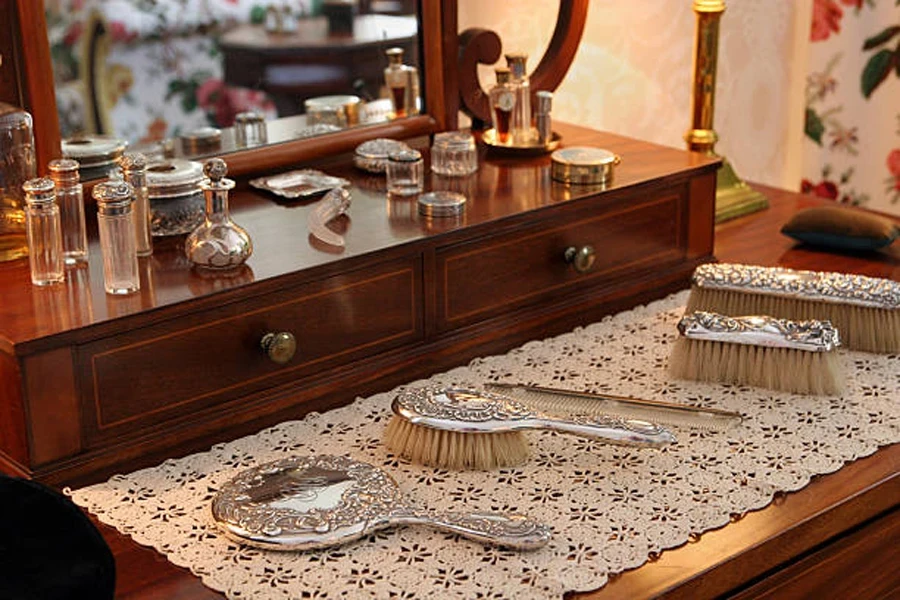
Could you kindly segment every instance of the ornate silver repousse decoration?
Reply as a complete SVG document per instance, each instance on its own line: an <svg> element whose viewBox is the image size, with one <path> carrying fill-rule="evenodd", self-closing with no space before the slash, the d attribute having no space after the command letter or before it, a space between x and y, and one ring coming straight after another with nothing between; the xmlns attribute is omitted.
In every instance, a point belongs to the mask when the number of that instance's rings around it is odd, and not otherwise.
<svg viewBox="0 0 900 600"><path fill-rule="evenodd" d="M840 273L797 270L778 267L765 267L735 264L705 264L696 269L693 276L693 284L701 288L718 289L841 303L884 309L900 309L900 283L886 279Z"/></svg>
<svg viewBox="0 0 900 600"><path fill-rule="evenodd" d="M676 326L683 337L694 339L821 352L832 350L840 345L839 333L830 322L817 320L795 321L764 316L729 317L717 313L697 311L683 317Z"/></svg>
<svg viewBox="0 0 900 600"><path fill-rule="evenodd" d="M645 420L621 418L607 415L578 415L561 418L536 411L507 396L480 390L449 387L422 387L405 389L395 399L392 406L394 412L414 424L445 430L466 433L497 433L529 429L548 429L616 443L640 446L659 447L675 441L674 435L667 429Z"/></svg>
<svg viewBox="0 0 900 600"><path fill-rule="evenodd" d="M322 455L281 459L244 471L222 486L211 506L213 519L228 536L242 543L276 550L305 550L326 547L353 541L376 530L403 524L420 524L459 534L474 540L525 550L544 546L550 539L550 528L522 516L496 513L440 513L413 505L405 499L396 482L385 472L377 467L342 456Z"/></svg>

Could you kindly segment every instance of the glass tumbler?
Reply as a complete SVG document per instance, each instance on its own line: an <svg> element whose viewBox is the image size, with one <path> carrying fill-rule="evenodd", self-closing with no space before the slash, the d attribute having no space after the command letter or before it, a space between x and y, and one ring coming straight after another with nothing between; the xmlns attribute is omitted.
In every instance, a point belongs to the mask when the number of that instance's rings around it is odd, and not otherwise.
<svg viewBox="0 0 900 600"><path fill-rule="evenodd" d="M478 168L477 152L474 137L469 133L459 131L435 133L431 155L431 168L433 172L447 176L465 176L474 173Z"/></svg>
<svg viewBox="0 0 900 600"><path fill-rule="evenodd" d="M104 284L106 292L113 295L125 295L138 291L140 287L136 246L136 234L133 216L133 189L127 182L111 180L94 185L92 194L97 203L98 213L98 225L104 270Z"/></svg>
<svg viewBox="0 0 900 600"><path fill-rule="evenodd" d="M404 196L416 195L422 192L424 188L424 165L420 151L409 149L390 154L386 169L387 189L389 194Z"/></svg>

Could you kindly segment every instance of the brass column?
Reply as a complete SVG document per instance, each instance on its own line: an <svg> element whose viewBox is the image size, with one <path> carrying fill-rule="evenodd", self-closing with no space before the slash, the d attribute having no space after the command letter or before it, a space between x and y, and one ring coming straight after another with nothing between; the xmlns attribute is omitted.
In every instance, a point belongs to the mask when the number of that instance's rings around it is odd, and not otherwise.
<svg viewBox="0 0 900 600"><path fill-rule="evenodd" d="M684 135L689 150L715 155L714 146L718 138L713 128L719 29L719 23L725 8L725 0L693 0L693 7L697 20L693 63L692 98L692 126ZM740 179L725 157L721 157L723 162L717 176L716 207L716 223L766 208L768 204L766 197L753 189Z"/></svg>

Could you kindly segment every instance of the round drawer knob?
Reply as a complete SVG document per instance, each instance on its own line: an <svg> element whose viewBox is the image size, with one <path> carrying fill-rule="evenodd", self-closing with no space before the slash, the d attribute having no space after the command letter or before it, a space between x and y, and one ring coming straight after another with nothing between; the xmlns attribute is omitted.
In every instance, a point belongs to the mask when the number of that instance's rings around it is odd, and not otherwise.
<svg viewBox="0 0 900 600"><path fill-rule="evenodd" d="M567 248L565 252L565 259L567 263L571 264L575 271L579 273L585 273L591 270L595 261L595 249L590 245L586 245L578 248L572 247Z"/></svg>
<svg viewBox="0 0 900 600"><path fill-rule="evenodd" d="M269 359L278 364L284 364L290 361L294 356L296 349L296 341L294 336L289 332L280 332L274 333L270 332L265 334L261 339L260 344Z"/></svg>

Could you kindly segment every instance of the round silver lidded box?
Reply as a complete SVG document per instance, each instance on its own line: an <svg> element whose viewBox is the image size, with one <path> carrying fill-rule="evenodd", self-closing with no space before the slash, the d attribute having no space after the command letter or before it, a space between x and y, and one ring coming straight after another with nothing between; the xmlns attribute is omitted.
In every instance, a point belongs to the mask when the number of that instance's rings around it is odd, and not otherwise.
<svg viewBox="0 0 900 600"><path fill-rule="evenodd" d="M606 184L612 181L615 167L621 162L621 157L607 150L599 148L574 146L556 150L551 155L551 178L562 183L579 185Z"/></svg>

